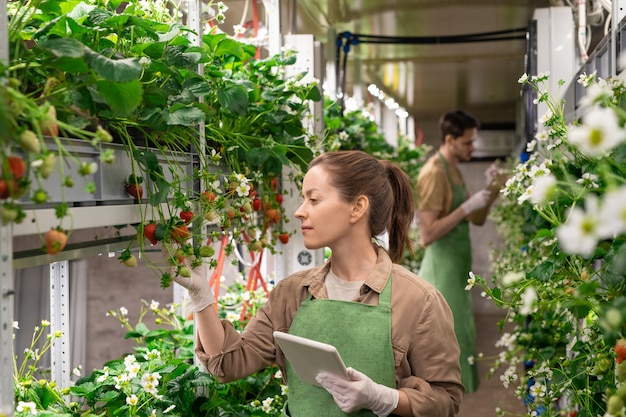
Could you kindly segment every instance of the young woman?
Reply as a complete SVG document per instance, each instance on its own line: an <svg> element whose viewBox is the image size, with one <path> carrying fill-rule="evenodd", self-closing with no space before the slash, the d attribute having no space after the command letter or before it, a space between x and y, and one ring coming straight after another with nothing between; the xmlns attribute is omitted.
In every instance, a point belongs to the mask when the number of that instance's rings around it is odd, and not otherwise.
<svg viewBox="0 0 626 417"><path fill-rule="evenodd" d="M191 279L178 277L175 281L188 288L196 315L198 336L196 354L208 371L226 383L249 375L275 363L280 367L289 387L289 399L284 414L293 417L343 416L356 411L358 416L408 416L451 417L457 413L464 390L460 380L459 347L455 336L451 311L440 293L432 286L397 264L410 242L408 230L415 213L410 184L405 173L389 161L380 161L361 151L339 151L322 154L311 162L303 181L302 193L303 201L294 216L300 220L305 246L311 249L329 247L333 254L323 266L295 273L278 283L270 294L268 301L240 334L226 320L220 321L214 309L207 307L216 301L206 281L206 273L199 268L192 273ZM335 345L346 363L351 381L346 381L327 373L320 373L317 378L323 388L301 382L288 364L273 338L273 331L282 331ZM385 231L389 233L389 250L383 249L375 239Z"/></svg>

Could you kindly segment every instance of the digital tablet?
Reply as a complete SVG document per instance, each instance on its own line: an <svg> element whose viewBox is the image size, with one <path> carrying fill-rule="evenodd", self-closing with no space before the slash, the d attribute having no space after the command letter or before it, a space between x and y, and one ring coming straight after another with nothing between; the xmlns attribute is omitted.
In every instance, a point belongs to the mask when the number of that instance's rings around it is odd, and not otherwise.
<svg viewBox="0 0 626 417"><path fill-rule="evenodd" d="M291 365L300 379L304 382L315 385L320 386L315 379L316 375L321 371L326 371L339 376L345 379L349 379L344 362L336 348L332 345L282 332L275 331L273 334L278 344Z"/></svg>

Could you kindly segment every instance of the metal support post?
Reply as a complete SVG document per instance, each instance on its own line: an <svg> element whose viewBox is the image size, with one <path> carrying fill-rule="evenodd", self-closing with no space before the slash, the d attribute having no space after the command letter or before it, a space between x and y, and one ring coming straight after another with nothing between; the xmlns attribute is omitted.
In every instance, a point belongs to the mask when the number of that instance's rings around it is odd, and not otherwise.
<svg viewBox="0 0 626 417"><path fill-rule="evenodd" d="M0 416L12 416L14 408L13 367L13 325L14 303L14 281L12 265L12 238L10 226L0 226L0 321Z"/></svg>
<svg viewBox="0 0 626 417"><path fill-rule="evenodd" d="M310 250L304 246L302 234L295 230L300 223L296 221L285 225L285 229L293 235L287 245L281 245L276 261L276 282L297 271L321 265L324 260L324 249ZM286 76L297 74L306 71L307 75L303 78L303 82L310 82L315 78L319 80L321 89L321 80L323 73L322 67L324 64L319 43L314 41L313 35L285 35L284 39L285 45L297 45L297 57L296 64L286 68ZM291 177L289 172L283 172L282 185L285 192L285 198L283 205L287 214L292 215L298 207L300 200L300 189ZM322 103L312 103L311 108L312 117L308 119L307 129L310 135L319 136L323 128L323 110Z"/></svg>
<svg viewBox="0 0 626 417"><path fill-rule="evenodd" d="M281 5L280 0L266 0L264 2L266 9L266 23L268 31L268 52L270 56L280 53L282 45L282 28L280 8Z"/></svg>
<svg viewBox="0 0 626 417"><path fill-rule="evenodd" d="M60 331L62 333L61 337L54 342L51 348L51 380L55 382L60 387L69 387L71 376L70 334L69 299L69 276L68 261L61 261L50 264L50 320L51 324L50 329L51 333Z"/></svg>
<svg viewBox="0 0 626 417"><path fill-rule="evenodd" d="M13 364L13 325L14 303L14 277L12 265L12 255L13 251L12 240L12 227L0 225L0 417L13 415L14 411ZM8 64L9 58L8 25L7 0L0 0L0 63ZM6 82L0 75L0 83Z"/></svg>

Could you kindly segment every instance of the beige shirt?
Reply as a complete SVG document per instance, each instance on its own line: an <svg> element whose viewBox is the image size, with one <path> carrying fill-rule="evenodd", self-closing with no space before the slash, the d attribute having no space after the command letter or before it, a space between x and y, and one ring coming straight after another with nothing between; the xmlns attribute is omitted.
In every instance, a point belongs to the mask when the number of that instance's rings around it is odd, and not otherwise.
<svg viewBox="0 0 626 417"><path fill-rule="evenodd" d="M420 171L417 183L417 196L418 210L425 211L441 211L440 217L445 217L451 210L453 195L452 187L446 173L445 167L438 154L436 153L430 157ZM461 174L457 167L448 165L451 177L455 184L460 185L465 185Z"/></svg>
<svg viewBox="0 0 626 417"><path fill-rule="evenodd" d="M380 293L391 275L392 334L397 388L407 393L414 416L443 417L452 417L458 412L464 389L461 381L459 359L460 351L454 331L452 313L442 295L431 285L399 265L393 264L385 251L379 247L377 265L367 278L356 301L377 306ZM278 283L270 293L268 301L248 324L242 334L238 333L227 320L222 321L225 332L225 341L220 354L211 356L204 353L201 343L197 341L196 354L207 370L223 382L233 381L247 376L273 364L278 364L285 378L285 360L273 338L272 331L288 331L301 302L311 296L317 299L328 299L324 279L330 267L331 258L324 266L295 273Z"/></svg>

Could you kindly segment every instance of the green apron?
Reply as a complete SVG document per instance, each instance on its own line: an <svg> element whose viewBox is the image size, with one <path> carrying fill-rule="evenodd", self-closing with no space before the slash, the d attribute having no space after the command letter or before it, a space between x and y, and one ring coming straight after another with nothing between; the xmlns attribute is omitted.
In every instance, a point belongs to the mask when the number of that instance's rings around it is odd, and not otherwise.
<svg viewBox="0 0 626 417"><path fill-rule="evenodd" d="M470 356L476 357L476 336L471 293L465 290L472 264L469 224L467 220L463 220L450 232L426 248L418 275L435 286L442 294L448 303L453 313L455 332L461 349L460 362L462 373L462 380L467 394L473 392L478 388L479 380L476 363L470 364L468 360ZM453 192L452 211L462 204L467 198L467 191L464 185L455 185L451 178L447 163L442 156L438 154L444 165L448 179L452 187Z"/></svg>
<svg viewBox="0 0 626 417"><path fill-rule="evenodd" d="M376 382L391 387L396 388L395 371L395 363L391 339L391 309L390 304L391 276L379 297L379 305L371 305L348 301L308 299L303 302L299 308L289 329L289 333L334 345L338 350L346 366L351 367L363 373ZM344 412L337 406L332 397L325 389L314 385L302 383L287 360L286 366L288 382L288 401L282 416L301 417L313 417L376 416L369 410L361 410L348 414Z"/></svg>

